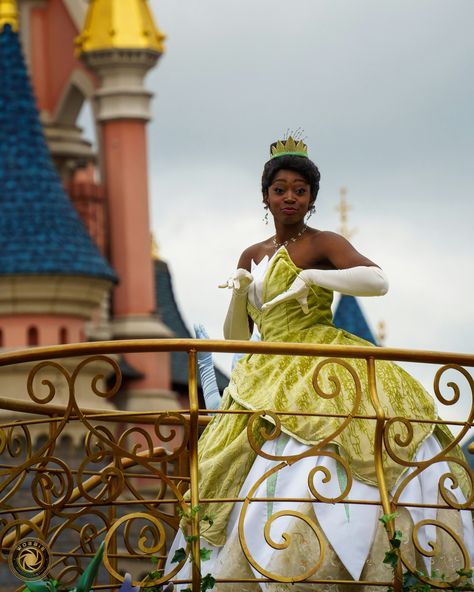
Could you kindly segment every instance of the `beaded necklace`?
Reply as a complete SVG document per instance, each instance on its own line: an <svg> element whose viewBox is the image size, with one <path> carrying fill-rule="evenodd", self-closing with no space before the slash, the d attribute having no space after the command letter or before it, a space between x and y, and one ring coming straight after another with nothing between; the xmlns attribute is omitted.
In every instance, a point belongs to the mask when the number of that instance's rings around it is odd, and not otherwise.
<svg viewBox="0 0 474 592"><path fill-rule="evenodd" d="M287 240L280 243L276 240L276 235L272 237L272 241L274 246L276 250L283 246L285 247L291 242L295 242L301 238L301 237L307 229L307 225L304 225L304 226L300 232L295 236L288 239Z"/></svg>

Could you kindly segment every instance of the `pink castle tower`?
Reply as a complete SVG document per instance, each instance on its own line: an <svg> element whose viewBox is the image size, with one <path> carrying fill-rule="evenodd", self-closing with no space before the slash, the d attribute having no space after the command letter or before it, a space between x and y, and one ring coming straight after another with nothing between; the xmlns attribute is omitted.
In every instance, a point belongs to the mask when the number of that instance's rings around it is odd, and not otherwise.
<svg viewBox="0 0 474 592"><path fill-rule="evenodd" d="M112 329L115 338L158 338L172 335L155 314L155 295L154 276L151 256L151 240L149 216L146 124L150 117L149 104L152 94L144 88L144 78L149 69L155 66L164 49L163 42L164 37L155 26L147 2L143 0L96 0L90 5L82 32L76 42L79 54L89 69L95 73L99 82L95 95L96 115L102 140L103 162L103 176L107 198L109 217L109 239L111 261L121 280L114 293ZM155 408L156 388L160 389L163 397L170 383L169 356L147 355L127 356L131 364L143 374L144 378L135 382L129 394L129 409Z"/></svg>
<svg viewBox="0 0 474 592"><path fill-rule="evenodd" d="M34 113L36 131L45 147L28 171L36 171L41 178L48 171L56 192L46 191L40 182L29 182L40 193L23 207L15 194L15 186L3 193L12 198L0 203L0 216L4 222L7 205L15 211L15 221L2 238L3 257L0 269L0 347L6 348L112 338L159 338L173 335L157 315L148 208L146 123L149 119L149 102L152 96L143 83L146 72L155 65L163 51L163 35L156 29L146 0L96 0L88 5L82 0L22 0L18 16L15 0L0 0L0 22L16 37L20 33L39 113ZM169 354L127 356L123 366L134 370L125 376L124 391L128 409L177 408L176 396L171 390ZM98 156L82 135L76 121L85 101L91 101L98 130ZM76 270L82 259L78 255L78 236L94 255L96 268ZM18 138L12 135L13 125L0 130L2 140L19 146ZM51 262L60 255L68 258L72 269L57 267ZM4 76L10 76L1 63L0 87L8 89ZM75 221L74 229L64 224L63 209ZM26 131L17 121L24 121L24 114L14 113L17 131ZM59 198L61 209L44 199L54 194ZM54 257L37 248L39 241L54 253ZM26 226L29 218L38 220L36 228ZM21 245L17 239L23 226L25 230ZM36 215L40 204L44 205L42 218ZM79 212L85 227L80 222L74 210ZM55 232L47 230L55 222ZM115 283L110 300L110 288Z"/></svg>

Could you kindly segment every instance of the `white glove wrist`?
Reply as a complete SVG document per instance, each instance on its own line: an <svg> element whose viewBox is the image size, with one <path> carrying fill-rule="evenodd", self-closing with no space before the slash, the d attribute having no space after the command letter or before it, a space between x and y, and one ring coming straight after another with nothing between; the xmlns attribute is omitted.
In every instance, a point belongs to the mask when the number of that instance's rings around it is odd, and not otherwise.
<svg viewBox="0 0 474 592"><path fill-rule="evenodd" d="M234 339L245 340L250 338L250 331L247 310L247 296L250 286L253 281L253 277L247 270L239 268L235 272L225 283L218 286L221 288L228 288L232 289L232 296L231 300L224 324L224 335L225 339Z"/></svg>

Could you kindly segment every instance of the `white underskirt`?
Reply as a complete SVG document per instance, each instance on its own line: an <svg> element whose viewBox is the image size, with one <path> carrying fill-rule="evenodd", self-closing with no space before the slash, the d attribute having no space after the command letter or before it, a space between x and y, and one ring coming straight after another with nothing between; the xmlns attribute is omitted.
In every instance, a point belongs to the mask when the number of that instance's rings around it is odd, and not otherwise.
<svg viewBox="0 0 474 592"><path fill-rule="evenodd" d="M314 502L313 509L322 529L343 564L355 580L359 579L373 542L376 529L379 525L380 506L374 505ZM275 497L308 499L312 497L307 484L309 473L314 466L325 466L332 476L328 483L322 483L323 473L317 472L314 479L314 488L326 497L336 498L346 486L337 474L338 464L332 457L320 456L305 458L276 472L277 479L273 493L268 490L268 480L264 481L252 497L259 498ZM248 507L244 524L244 534L250 553L259 565L265 568L269 565L275 551L264 540L264 526L270 515L286 510L297 510L302 502L252 502ZM438 504L438 484L442 475L450 472L447 462L440 462L430 466L406 486L399 500L399 506L409 503L420 504ZM282 433L277 439L264 443L263 451L272 455L294 456L305 452L309 447ZM258 455L238 495L244 499L252 487L261 476L281 461L272 461ZM378 501L380 497L377 488L353 479L352 487L347 497L356 500ZM474 530L470 511L460 511L464 543L471 558L471 565L474 560ZM431 435L421 445L416 456L416 462L433 458L441 449L437 439ZM202 564L202 573L218 574L221 570L219 563L220 547L215 547L203 540L201 545L211 550L211 559ZM436 520L436 508L419 508L407 507L414 524L424 520ZM288 528L291 517L281 517L273 522L270 532L272 541L280 541L282 535ZM242 502L234 504L227 527L227 539L235 538ZM435 526L427 526L419 531L419 540L423 548L427 548L428 541L435 539ZM186 546L183 535L179 531L173 543L168 556L172 558L176 549ZM191 578L191 567L188 562L175 577L179 579ZM458 488L451 491L460 504L466 500ZM429 558L424 557L427 573L431 571ZM168 561L164 573L169 573L173 567ZM256 578L262 576L252 567ZM403 478L415 469L409 468Z"/></svg>

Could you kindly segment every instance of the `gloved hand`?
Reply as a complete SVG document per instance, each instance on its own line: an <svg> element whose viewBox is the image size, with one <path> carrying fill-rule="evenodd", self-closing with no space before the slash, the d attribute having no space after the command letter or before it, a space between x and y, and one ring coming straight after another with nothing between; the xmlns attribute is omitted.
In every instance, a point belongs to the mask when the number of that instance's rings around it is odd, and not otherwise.
<svg viewBox="0 0 474 592"><path fill-rule="evenodd" d="M248 293L249 287L253 280L252 276L246 269L238 268L235 272L226 282L217 286L220 288L228 288L233 289L234 292L241 295Z"/></svg>
<svg viewBox="0 0 474 592"><path fill-rule="evenodd" d="M198 352L197 357L198 367L201 379L201 384L203 392L206 408L212 410L219 408L221 400L220 393L218 387L214 367L212 352ZM203 325L194 324L194 328L197 339L210 339Z"/></svg>
<svg viewBox="0 0 474 592"><path fill-rule="evenodd" d="M262 306L263 311L268 310L278 304L295 298L301 306L306 315L309 311L307 299L310 285L316 285L350 295L357 296L377 296L386 294L388 290L388 281L383 271L375 266L359 266L351 268L336 270L305 269L300 272L288 290L277 296Z"/></svg>
<svg viewBox="0 0 474 592"><path fill-rule="evenodd" d="M220 288L232 288L232 296L231 300L224 324L224 335L225 339L247 340L250 336L250 332L247 311L247 296L249 288L253 281L252 275L245 269L240 268L223 284L219 285Z"/></svg>

